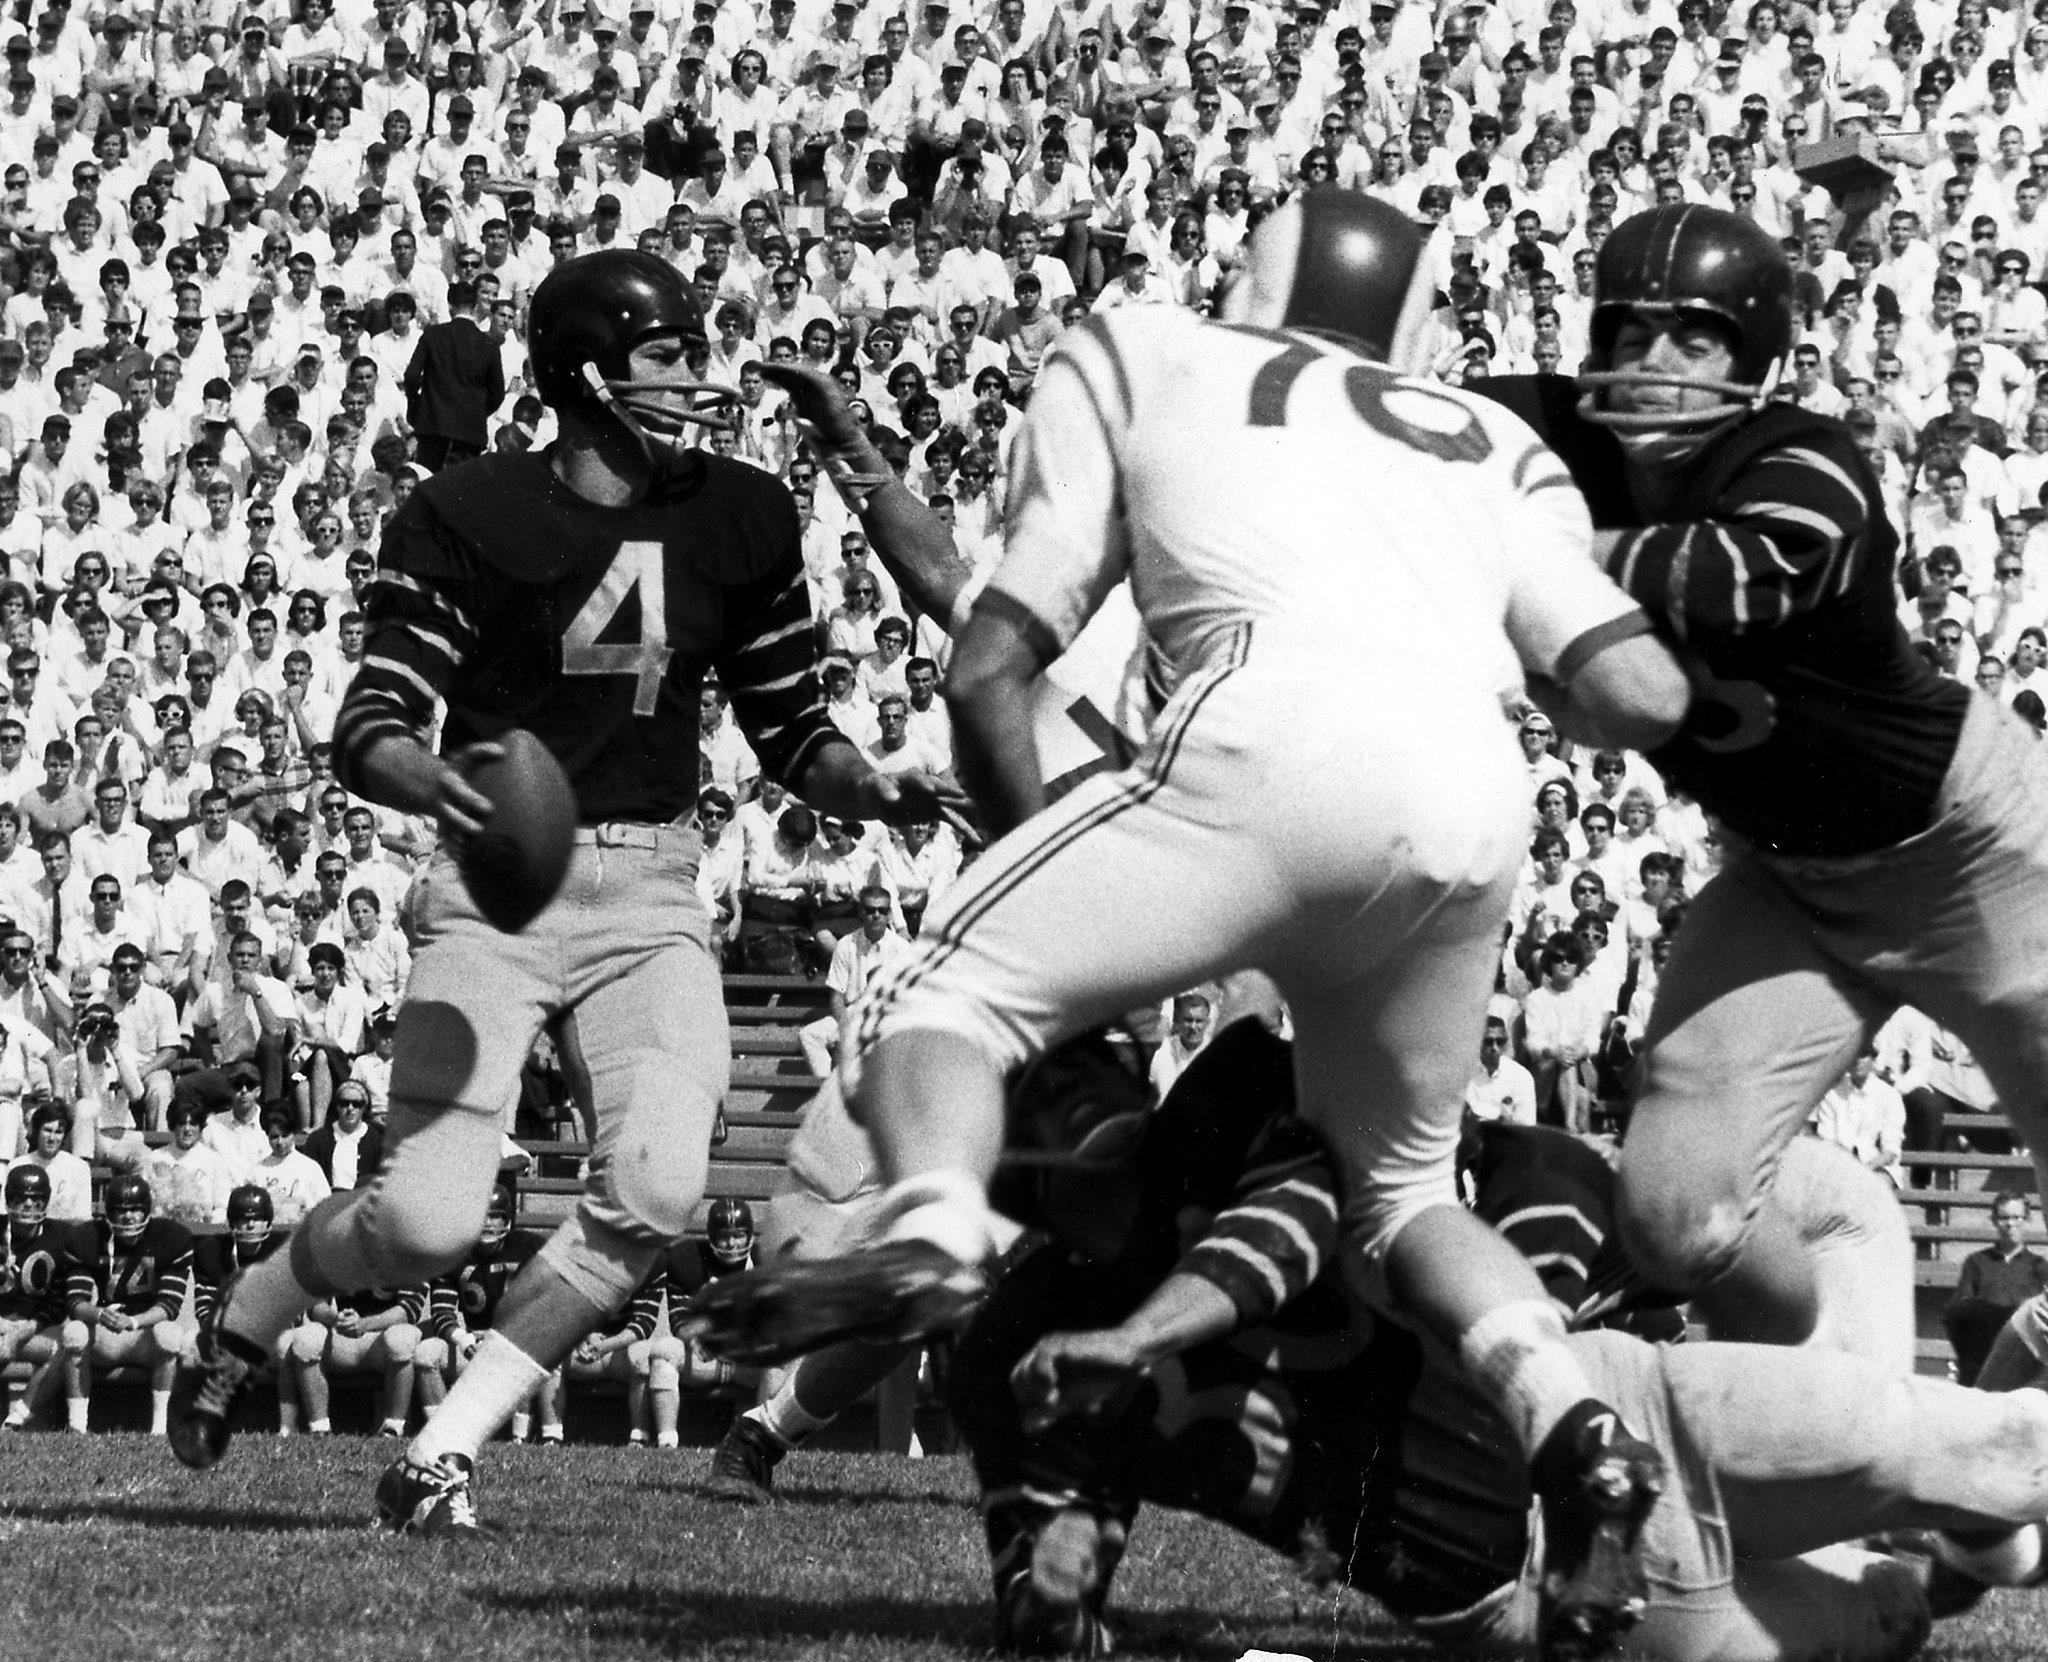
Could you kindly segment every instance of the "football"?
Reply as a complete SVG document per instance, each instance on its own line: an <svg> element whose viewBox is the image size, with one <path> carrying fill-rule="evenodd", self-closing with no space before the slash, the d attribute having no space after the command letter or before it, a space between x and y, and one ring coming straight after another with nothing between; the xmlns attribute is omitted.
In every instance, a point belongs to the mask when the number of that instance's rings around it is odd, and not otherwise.
<svg viewBox="0 0 2048 1662"><path fill-rule="evenodd" d="M479 910L496 929L517 934L545 909L558 891L570 861L577 821L576 800L565 772L539 739L526 730L513 728L498 737L503 755L465 767L466 780L493 803L492 813L483 831L464 840L457 854L457 865Z"/></svg>

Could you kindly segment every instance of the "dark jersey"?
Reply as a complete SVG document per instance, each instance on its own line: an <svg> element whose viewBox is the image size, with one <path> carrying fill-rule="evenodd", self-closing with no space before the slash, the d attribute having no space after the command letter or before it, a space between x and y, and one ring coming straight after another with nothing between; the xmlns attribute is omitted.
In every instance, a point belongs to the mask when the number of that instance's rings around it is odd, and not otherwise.
<svg viewBox="0 0 2048 1662"><path fill-rule="evenodd" d="M699 684L713 666L766 774L793 784L817 748L837 738L824 712L794 502L784 487L757 468L708 455L638 506L611 509L584 502L554 477L547 454L487 456L420 485L386 529L365 611L369 630L364 657L336 722L337 773L353 786L355 762L380 735L423 732L437 696L447 701L443 746L450 751L518 726L532 730L568 772L585 825L617 820L666 824L692 809L699 786Z"/></svg>
<svg viewBox="0 0 2048 1662"><path fill-rule="evenodd" d="M1621 449L1612 434L1582 420L1535 385L1541 378L1509 377L1479 389L1545 424L1538 430L1567 463L1589 500L1598 527L1622 532L1606 563L1609 574L1653 617L1664 640L1680 652L1694 681L1695 700L1682 733L1650 758L1667 777L1750 842L1794 855L1849 856L1889 847L1931 826L1971 693L1939 676L1914 652L1897 617L1894 584L1899 539L1886 516L1878 483L1842 422L1791 406L1773 405L1721 434L1688 462L1674 497L1647 513L1627 496Z"/></svg>
<svg viewBox="0 0 2048 1662"><path fill-rule="evenodd" d="M610 1338L629 1332L635 1340L650 1340L659 1329L664 1296L667 1290L666 1270L658 1263L636 1291L624 1311L615 1316L606 1326L595 1330L594 1337Z"/></svg>
<svg viewBox="0 0 2048 1662"><path fill-rule="evenodd" d="M1148 1196L1127 1244L1109 1262L1084 1261L1055 1244L1038 1250L1002 1280L962 1341L954 1396L987 1492L1090 1493L1121 1503L1134 1495L1223 1518L1315 1571L1347 1580L1409 1619L1462 1611L1518 1576L1527 1551L1531 1489L1513 1433L1448 1355L1351 1301L1336 1270L1338 1181L1317 1140L1294 1118L1290 1047L1250 1020L1227 1027L1185 1070L1149 1124L1138 1158ZM1169 1269L1202 1277L1228 1294L1246 1322L1232 1337L1194 1348L1157 1367L1109 1423L1069 1422L1026 1438L1003 1384L1014 1361L1045 1331L1112 1325L1138 1306ZM1474 1209L1508 1235L1567 1308L1592 1302L1592 1288L1627 1276L1612 1242L1612 1177L1598 1156L1561 1132L1517 1130L1484 1140ZM1197 1214L1210 1220L1190 1244L1185 1234ZM991 1505L991 1537L1004 1527Z"/></svg>
<svg viewBox="0 0 2048 1662"><path fill-rule="evenodd" d="M682 1326L686 1318L685 1307L687 1300L710 1282L729 1274L739 1273L750 1266L751 1258L737 1265L725 1265L711 1253L708 1241L701 1239L687 1239L674 1244L665 1252L661 1261L667 1284L667 1322L672 1334Z"/></svg>
<svg viewBox="0 0 2048 1662"><path fill-rule="evenodd" d="M498 1306L509 1283L540 1246L542 1238L532 1231L512 1230L496 1250L488 1254L475 1250L457 1269L435 1279L430 1286L427 1326L430 1333L447 1340L459 1329L479 1334L492 1328Z"/></svg>
<svg viewBox="0 0 2048 1662"><path fill-rule="evenodd" d="M286 1245L288 1233L274 1229L252 1248L246 1247L228 1235L208 1235L198 1239L194 1249L194 1312L202 1326L211 1319L221 1288L234 1273L266 1259Z"/></svg>
<svg viewBox="0 0 2048 1662"><path fill-rule="evenodd" d="M62 1321L68 1312L67 1287L72 1261L91 1249L73 1239L77 1226L45 1221L27 1233L12 1224L0 1225L0 1319L27 1320L48 1324Z"/></svg>
<svg viewBox="0 0 2048 1662"><path fill-rule="evenodd" d="M194 1267L194 1240L188 1228L169 1219L151 1217L136 1240L125 1246L114 1239L111 1226L103 1217L74 1227L74 1240L78 1250L70 1265L66 1290L67 1302L74 1307L95 1305L137 1315L155 1306L174 1319L184 1306Z"/></svg>

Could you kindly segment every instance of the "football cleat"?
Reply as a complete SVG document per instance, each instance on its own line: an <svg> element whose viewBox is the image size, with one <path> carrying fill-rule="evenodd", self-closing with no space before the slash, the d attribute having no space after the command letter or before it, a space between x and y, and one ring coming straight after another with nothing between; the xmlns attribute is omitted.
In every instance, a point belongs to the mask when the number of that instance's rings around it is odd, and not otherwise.
<svg viewBox="0 0 2048 1662"><path fill-rule="evenodd" d="M786 1452L759 1423L743 1417L735 1420L713 1454L706 1490L716 1497L748 1504L766 1504L773 1501L773 1473Z"/></svg>
<svg viewBox="0 0 2048 1662"><path fill-rule="evenodd" d="M1102 1571L1104 1542L1102 1528L1092 1516L1067 1509L1052 1516L1037 1533L1029 1555L1001 1580L997 1592L997 1649L1014 1654L1051 1657L1098 1658L1109 1656L1114 1646L1100 1609L1107 1589Z"/></svg>
<svg viewBox="0 0 2048 1662"><path fill-rule="evenodd" d="M812 1261L786 1261L710 1281L688 1303L691 1336L700 1338L708 1352L748 1365L778 1365L840 1340L857 1339L902 1343L929 1338L961 1326L986 1295L989 1280L979 1266L963 1264L933 1243L906 1239L840 1258Z"/></svg>
<svg viewBox="0 0 2048 1662"><path fill-rule="evenodd" d="M495 1534L481 1522L475 1505L473 1461L452 1454L430 1464L421 1464L408 1457L392 1463L381 1476L375 1493L376 1525L394 1534L446 1539L485 1540Z"/></svg>
<svg viewBox="0 0 2048 1662"><path fill-rule="evenodd" d="M1640 1555L1641 1532L1666 1483L1666 1464L1656 1448L1632 1434L1611 1411L1589 1413L1571 1430L1564 1481L1541 1495L1546 1542L1538 1615L1539 1653L1545 1662L1585 1662L1610 1654L1644 1616L1648 1587Z"/></svg>
<svg viewBox="0 0 2048 1662"><path fill-rule="evenodd" d="M194 1470L209 1470L225 1456L231 1437L231 1418L267 1368L267 1357L249 1354L250 1343L224 1331L221 1323L230 1304L236 1277L231 1277L221 1289L212 1320L201 1329L192 1359L179 1362L173 1382L167 1413L167 1437L175 1457Z"/></svg>

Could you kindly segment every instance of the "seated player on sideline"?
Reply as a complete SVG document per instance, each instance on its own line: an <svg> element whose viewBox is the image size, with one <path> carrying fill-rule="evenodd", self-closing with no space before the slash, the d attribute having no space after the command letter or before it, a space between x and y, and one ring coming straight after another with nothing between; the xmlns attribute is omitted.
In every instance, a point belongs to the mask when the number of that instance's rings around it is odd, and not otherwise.
<svg viewBox="0 0 2048 1662"><path fill-rule="evenodd" d="M154 1215L151 1187L142 1177L127 1172L109 1178L104 1194L104 1217L75 1228L79 1253L73 1258L65 1286L69 1307L62 1337L66 1371L67 1416L72 1431L86 1431L95 1368L134 1364L148 1371L151 1396L151 1435L165 1435L171 1383L177 1361L191 1352L198 1328L187 1312L194 1264L194 1239L185 1225Z"/></svg>

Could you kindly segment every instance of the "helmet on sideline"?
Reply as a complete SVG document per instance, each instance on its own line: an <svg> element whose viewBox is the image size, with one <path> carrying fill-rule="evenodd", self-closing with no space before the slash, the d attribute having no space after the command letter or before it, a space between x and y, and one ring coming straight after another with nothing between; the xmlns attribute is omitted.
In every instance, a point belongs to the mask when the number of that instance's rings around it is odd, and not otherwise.
<svg viewBox="0 0 2048 1662"><path fill-rule="evenodd" d="M40 1165L26 1163L15 1166L7 1172L4 1185L4 1204L10 1220L14 1223L32 1227L42 1222L52 1202L52 1186L46 1171Z"/></svg>
<svg viewBox="0 0 2048 1662"><path fill-rule="evenodd" d="M511 1232L516 1214L516 1200L513 1192L507 1184L500 1182L493 1185L487 1206L484 1224L479 1240L479 1245L486 1248L496 1248L504 1242Z"/></svg>
<svg viewBox="0 0 2048 1662"><path fill-rule="evenodd" d="M653 254L635 250L605 250L569 259L548 273L533 294L529 309L528 346L535 384L542 400L559 413L574 413L594 422L616 418L656 460L659 448L673 448L691 422L724 428L737 397L733 390L688 378L679 360L673 373L636 375L629 361L634 348L653 338L676 335L686 345L706 340L703 314L692 289L675 268Z"/></svg>
<svg viewBox="0 0 2048 1662"><path fill-rule="evenodd" d="M1343 189L1304 193L1266 217L1252 237L1238 278L1224 298L1221 316L1227 322L1303 332L1323 337L1405 374L1418 368L1435 289L1425 269L1425 236L1402 211L1376 198Z"/></svg>
<svg viewBox="0 0 2048 1662"><path fill-rule="evenodd" d="M1579 407L1586 419L1619 431L1700 430L1761 406L1776 387L1796 335L1793 269L1774 238L1754 222L1718 209L1686 204L1661 206L1630 217L1613 229L1597 255L1587 368L1576 380L1586 394ZM1713 324L1729 336L1733 359L1726 381L1611 369L1611 352L1622 326L1633 317L1657 321L1691 320ZM1615 411L1605 408L1607 390L1648 386L1680 387L1719 393L1722 402L1705 409Z"/></svg>
<svg viewBox="0 0 2048 1662"><path fill-rule="evenodd" d="M114 1175L108 1180L104 1194L104 1209L114 1238L125 1244L139 1239L150 1219L153 1207L153 1197L147 1180L133 1173Z"/></svg>
<svg viewBox="0 0 2048 1662"><path fill-rule="evenodd" d="M227 1203L227 1219L231 1238L239 1246L259 1246L268 1238L274 1223L274 1205L268 1192L257 1184L244 1184L232 1190Z"/></svg>
<svg viewBox="0 0 2048 1662"><path fill-rule="evenodd" d="M755 1222L751 1207L745 1199L729 1198L714 1200L707 1213L707 1241L712 1257L725 1267L736 1267L745 1263L752 1250L755 1238Z"/></svg>

